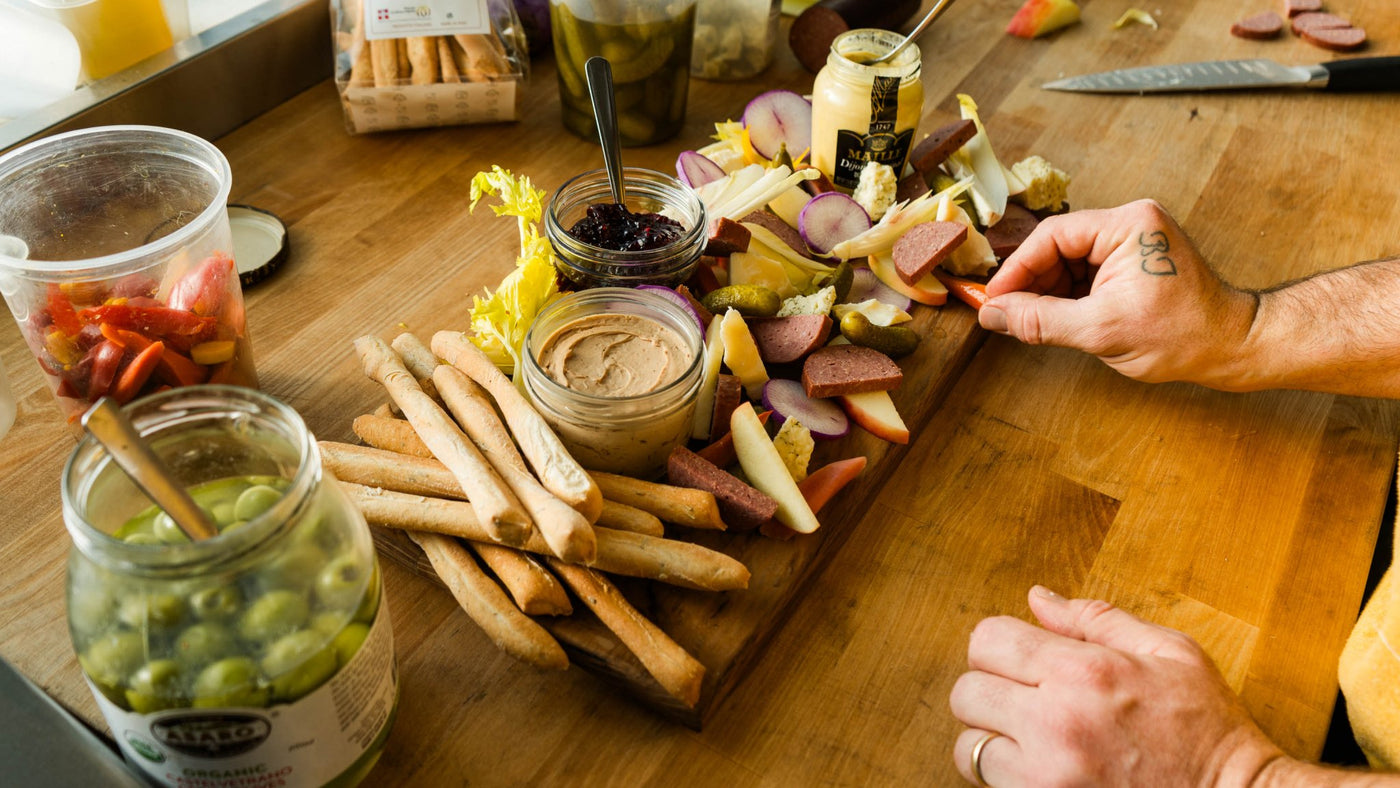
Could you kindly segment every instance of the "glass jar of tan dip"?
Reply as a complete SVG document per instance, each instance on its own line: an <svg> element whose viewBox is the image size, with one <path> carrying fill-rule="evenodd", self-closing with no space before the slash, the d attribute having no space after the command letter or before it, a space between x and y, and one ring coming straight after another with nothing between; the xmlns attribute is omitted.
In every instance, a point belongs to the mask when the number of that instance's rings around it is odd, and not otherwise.
<svg viewBox="0 0 1400 788"><path fill-rule="evenodd" d="M567 295L542 312L526 334L522 381L528 397L583 467L641 478L652 478L661 472L671 451L688 438L702 378L703 338L697 320L677 304L644 289L598 288Z"/></svg>
<svg viewBox="0 0 1400 788"><path fill-rule="evenodd" d="M865 64L898 47L905 37L893 32L860 28L842 34L833 41L826 65L814 80L811 163L839 186L849 191L857 185L861 171L870 160L891 166L898 177L902 173L922 111L921 53L917 46L907 47L890 62L876 66Z"/></svg>

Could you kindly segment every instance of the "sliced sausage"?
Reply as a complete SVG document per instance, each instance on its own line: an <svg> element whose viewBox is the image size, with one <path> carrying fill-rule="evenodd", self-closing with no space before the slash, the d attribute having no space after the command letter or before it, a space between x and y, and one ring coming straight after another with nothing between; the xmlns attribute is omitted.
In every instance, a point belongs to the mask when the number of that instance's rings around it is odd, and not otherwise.
<svg viewBox="0 0 1400 788"><path fill-rule="evenodd" d="M902 382L902 372L896 363L884 354L871 348L854 345L831 345L823 348L809 355L803 365L802 380L806 394L814 398L824 398L847 394L892 390Z"/></svg>
<svg viewBox="0 0 1400 788"><path fill-rule="evenodd" d="M1284 24L1283 18L1273 11L1267 11L1250 16L1233 24L1230 31L1232 35L1240 38L1258 40L1266 40L1275 38L1282 32Z"/></svg>
<svg viewBox="0 0 1400 788"><path fill-rule="evenodd" d="M1363 47L1367 39L1367 35L1363 29L1355 27L1345 28L1322 28L1304 29L1300 35L1304 41L1329 51L1344 52L1354 51Z"/></svg>
<svg viewBox="0 0 1400 788"><path fill-rule="evenodd" d="M976 125L972 120L962 119L936 129L917 144L909 155L909 164L917 171L926 175L930 174L935 170L954 152L971 140L976 134Z"/></svg>
<svg viewBox="0 0 1400 788"><path fill-rule="evenodd" d="M892 258L898 276L908 284L917 283L940 263L947 259L968 237L968 227L960 222L932 221L916 225L905 232L893 245Z"/></svg>
<svg viewBox="0 0 1400 788"><path fill-rule="evenodd" d="M727 257L735 253L747 251L751 237L751 232L740 223L724 217L720 218L710 224L708 240L703 253L708 256L721 257Z"/></svg>
<svg viewBox="0 0 1400 788"><path fill-rule="evenodd" d="M809 258L813 255L798 231L777 215L765 210L757 210L741 218L740 222L759 225L772 232L794 251L798 254Z"/></svg>
<svg viewBox="0 0 1400 788"><path fill-rule="evenodd" d="M668 480L672 485L702 490L712 493L720 510L722 518L732 530L738 531L755 529L774 516L778 505L775 499L756 489L687 448L678 445L670 454L667 465Z"/></svg>
<svg viewBox="0 0 1400 788"><path fill-rule="evenodd" d="M998 223L987 229L986 237L992 248L993 252L999 260L1003 260L1016 250L1024 242L1039 223L1039 219L1030 211L1017 203L1008 203L1004 214Z"/></svg>
<svg viewBox="0 0 1400 788"><path fill-rule="evenodd" d="M896 202L905 202L919 197L930 192L931 190L925 176L917 171L897 181Z"/></svg>
<svg viewBox="0 0 1400 788"><path fill-rule="evenodd" d="M1321 11L1322 7L1322 0L1286 0L1285 6L1287 16L1291 18L1303 13Z"/></svg>
<svg viewBox="0 0 1400 788"><path fill-rule="evenodd" d="M1302 36L1304 30L1333 29L1343 29L1353 27L1347 19L1330 13L1318 12L1305 12L1293 17L1291 23L1292 32L1296 35Z"/></svg>
<svg viewBox="0 0 1400 788"><path fill-rule="evenodd" d="M789 363L799 360L824 345L834 323L827 315L794 315L783 317L746 320L764 363Z"/></svg>
<svg viewBox="0 0 1400 788"><path fill-rule="evenodd" d="M712 418L711 439L719 439L729 432L731 417L734 411L739 405L743 388L740 380L737 376L721 373L718 378Z"/></svg>

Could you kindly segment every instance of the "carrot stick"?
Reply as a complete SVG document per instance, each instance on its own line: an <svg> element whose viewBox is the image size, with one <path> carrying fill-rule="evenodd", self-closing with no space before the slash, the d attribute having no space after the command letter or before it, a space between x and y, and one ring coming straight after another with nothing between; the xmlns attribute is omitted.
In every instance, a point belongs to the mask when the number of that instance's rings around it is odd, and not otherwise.
<svg viewBox="0 0 1400 788"><path fill-rule="evenodd" d="M532 530L532 521L518 500L491 466L444 412L419 387L392 349L378 337L366 336L355 340L354 344L367 375L383 385L435 457L450 469L496 541L514 545L520 544Z"/></svg>
<svg viewBox="0 0 1400 788"><path fill-rule="evenodd" d="M161 356L157 369L157 374L167 383L173 386L187 386L203 383L207 377L207 370L187 357L166 346Z"/></svg>
<svg viewBox="0 0 1400 788"><path fill-rule="evenodd" d="M402 360L406 369L412 374L427 395L441 404L441 399L432 380L433 371L440 363L436 356L415 335L406 332L397 336L391 344Z"/></svg>
<svg viewBox="0 0 1400 788"><path fill-rule="evenodd" d="M431 345L433 352L468 375L491 394L515 437L521 451L545 488L582 513L589 522L595 522L601 509L603 496L597 485L571 455L543 418L484 353L459 332L439 331L434 335Z"/></svg>
<svg viewBox="0 0 1400 788"><path fill-rule="evenodd" d="M543 668L566 669L568 665L567 657L555 639L538 624L518 610L495 583L481 570L465 547L452 538L435 534L409 533L410 537L422 547L436 571L463 609L485 632L498 647L520 660Z"/></svg>
<svg viewBox="0 0 1400 788"><path fill-rule="evenodd" d="M957 298L975 309L979 309L988 302L985 284L953 275L936 267L932 270L936 278Z"/></svg>
<svg viewBox="0 0 1400 788"><path fill-rule="evenodd" d="M664 535L664 527L660 519L650 513L632 506L604 499L602 511L596 525L603 527L660 537Z"/></svg>
<svg viewBox="0 0 1400 788"><path fill-rule="evenodd" d="M644 481L609 473L595 472L591 474L607 499L623 503L650 513L664 521L692 528L710 530L725 530L726 526L721 517L714 495L710 492Z"/></svg>
<svg viewBox="0 0 1400 788"><path fill-rule="evenodd" d="M559 558L572 562L590 563L596 553L596 540L590 523L580 513L546 489L526 471L507 433L484 394L472 391L477 386L463 373L454 367L443 365L434 370L434 379L449 409L512 492L518 497L540 532Z"/></svg>
<svg viewBox="0 0 1400 788"><path fill-rule="evenodd" d="M698 701L704 674L704 667L672 639L635 609L609 580L592 570L551 560L551 566L574 592L633 653L665 690L692 709Z"/></svg>
<svg viewBox="0 0 1400 788"><path fill-rule="evenodd" d="M727 430L722 437L696 452L697 454L720 468L726 468L738 462L737 454L734 448L732 433ZM766 410L757 414L761 424L766 424L771 415L771 411Z"/></svg>
<svg viewBox="0 0 1400 788"><path fill-rule="evenodd" d="M352 424L352 431L368 446L405 455L427 458L432 458L432 453L422 441L410 423L404 420L377 415L363 415L355 419Z"/></svg>
<svg viewBox="0 0 1400 788"><path fill-rule="evenodd" d="M864 455L832 462L812 473L805 479L798 483L798 487L813 512L817 513L848 484L862 473L867 463L867 459ZM760 532L766 536L784 541L796 536L797 532L773 519L760 526Z"/></svg>
<svg viewBox="0 0 1400 788"><path fill-rule="evenodd" d="M598 553L590 567L608 573L651 579L686 588L715 591L742 589L748 586L750 573L743 564L727 555L695 544L594 526ZM472 504L389 491L346 482L341 482L346 494L372 524L411 531L427 531L466 539L477 542L497 543L486 530L474 512ZM553 552L540 534L531 531L521 549L549 557Z"/></svg>
<svg viewBox="0 0 1400 788"><path fill-rule="evenodd" d="M155 370L164 353L165 346L163 342L156 341L140 351L121 373L111 391L111 397L119 403L124 404L136 396Z"/></svg>

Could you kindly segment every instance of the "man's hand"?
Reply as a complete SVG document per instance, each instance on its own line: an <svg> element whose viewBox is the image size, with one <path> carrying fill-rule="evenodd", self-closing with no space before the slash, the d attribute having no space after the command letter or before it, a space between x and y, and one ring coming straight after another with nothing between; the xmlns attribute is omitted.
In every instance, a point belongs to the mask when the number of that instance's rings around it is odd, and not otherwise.
<svg viewBox="0 0 1400 788"><path fill-rule="evenodd" d="M1001 734L986 745L980 759L982 775L994 787L1031 786L1123 785L1247 786L1283 754L1258 728L1202 649L1185 634L1147 623L1102 601L1068 600L1038 586L1030 593L1030 605L1045 629L1008 617L985 618L973 631L969 645L969 671L958 679L949 698L954 715L970 728L957 739L953 758L964 777L971 781L970 756L975 743L989 731Z"/></svg>
<svg viewBox="0 0 1400 788"><path fill-rule="evenodd" d="M982 327L1031 343L1076 348L1100 357L1105 363L1129 377L1152 382L1183 380L1230 389L1245 372L1237 368L1241 348L1248 337L1258 304L1257 296L1228 286L1207 265L1176 222L1156 202L1145 200L1109 210L1085 211L1047 218L1003 265L986 287L991 301L978 312Z"/></svg>

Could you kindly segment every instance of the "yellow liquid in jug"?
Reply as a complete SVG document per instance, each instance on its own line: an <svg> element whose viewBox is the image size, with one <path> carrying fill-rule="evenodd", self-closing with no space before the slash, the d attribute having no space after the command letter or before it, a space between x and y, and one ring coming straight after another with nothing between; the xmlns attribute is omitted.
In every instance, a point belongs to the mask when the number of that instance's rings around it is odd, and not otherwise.
<svg viewBox="0 0 1400 788"><path fill-rule="evenodd" d="M95 0L86 5L58 10L59 18L73 33L81 49L84 71L89 80L102 79L173 45L173 37L160 0Z"/></svg>

